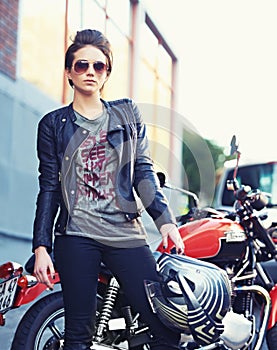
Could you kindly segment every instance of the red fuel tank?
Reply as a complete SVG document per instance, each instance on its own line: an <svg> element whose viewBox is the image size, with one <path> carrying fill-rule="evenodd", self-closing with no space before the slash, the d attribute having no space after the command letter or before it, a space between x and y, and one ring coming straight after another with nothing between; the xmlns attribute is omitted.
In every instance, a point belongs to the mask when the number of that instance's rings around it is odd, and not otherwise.
<svg viewBox="0 0 277 350"><path fill-rule="evenodd" d="M205 218L193 221L179 227L179 231L185 244L185 254L191 257L208 260L212 262L230 262L240 257L245 251L247 237L241 225L231 220L224 218ZM165 251L170 252L174 245L169 241L168 247ZM162 252L164 250L161 244L157 250Z"/></svg>

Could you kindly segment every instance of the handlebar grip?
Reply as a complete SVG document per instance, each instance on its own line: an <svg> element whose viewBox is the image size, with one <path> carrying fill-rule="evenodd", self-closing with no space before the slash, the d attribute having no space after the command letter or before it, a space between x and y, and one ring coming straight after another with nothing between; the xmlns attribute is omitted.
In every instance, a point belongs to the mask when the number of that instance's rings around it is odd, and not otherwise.
<svg viewBox="0 0 277 350"><path fill-rule="evenodd" d="M243 185L236 191L235 192L235 198L239 200L241 200L245 199L245 198L251 190L251 187L247 185Z"/></svg>

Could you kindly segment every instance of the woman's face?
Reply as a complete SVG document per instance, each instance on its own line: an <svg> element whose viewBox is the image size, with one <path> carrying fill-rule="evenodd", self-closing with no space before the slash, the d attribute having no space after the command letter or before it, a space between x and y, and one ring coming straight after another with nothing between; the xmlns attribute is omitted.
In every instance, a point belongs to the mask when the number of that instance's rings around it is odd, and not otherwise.
<svg viewBox="0 0 277 350"><path fill-rule="evenodd" d="M71 79L74 85L74 91L81 94L90 95L100 93L101 89L108 78L107 71L107 62L106 57L103 52L94 46L90 45L86 45L86 46L82 48L75 52L73 61L71 69L67 69L66 72L67 78Z"/></svg>

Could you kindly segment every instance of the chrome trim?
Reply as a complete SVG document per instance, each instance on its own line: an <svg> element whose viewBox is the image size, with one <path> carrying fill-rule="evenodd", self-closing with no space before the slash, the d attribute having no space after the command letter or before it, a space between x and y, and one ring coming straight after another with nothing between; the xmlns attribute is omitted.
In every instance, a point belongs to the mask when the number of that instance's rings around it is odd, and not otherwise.
<svg viewBox="0 0 277 350"><path fill-rule="evenodd" d="M271 306L271 299L269 294L266 289L260 286L256 285L251 285L253 286L239 286L234 288L234 290L239 291L248 292L252 292L256 293L260 295L264 298L265 303L264 310L264 315L263 319L259 328L258 338L257 338L255 346L252 350L260 350L263 342L265 338L267 324L270 316Z"/></svg>

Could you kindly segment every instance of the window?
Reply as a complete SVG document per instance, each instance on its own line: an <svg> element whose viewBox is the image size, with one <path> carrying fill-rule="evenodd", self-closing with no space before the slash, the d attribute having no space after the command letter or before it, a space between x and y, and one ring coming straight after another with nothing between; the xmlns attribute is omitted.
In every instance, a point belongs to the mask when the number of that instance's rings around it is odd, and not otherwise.
<svg viewBox="0 0 277 350"><path fill-rule="evenodd" d="M271 194L272 198L269 198L269 203L273 205L277 205L277 163L265 163L263 164L259 164L244 166L239 167L237 175L237 179L240 185L242 184L251 186L252 189L259 189L264 192ZM225 206L232 206L234 202L234 195L232 191L228 191L225 185L223 194L222 203ZM231 180L233 177L233 169L228 169L228 174L226 180Z"/></svg>
<svg viewBox="0 0 277 350"><path fill-rule="evenodd" d="M36 86L54 99L61 100L63 84L64 37L65 9L65 1L47 0L21 0L21 22L19 36L19 75L24 79L30 82Z"/></svg>
<svg viewBox="0 0 277 350"><path fill-rule="evenodd" d="M156 27L154 33L146 22L143 26L141 34L143 40L141 44L141 50L139 72L139 84L138 99L143 102L152 103L162 106L171 107L172 79L172 67L173 63L172 58L161 43L163 40L160 37L161 42L156 35L158 35Z"/></svg>
<svg viewBox="0 0 277 350"><path fill-rule="evenodd" d="M106 95L108 99L115 99L128 96L129 68L129 40L127 36L123 34L113 22L109 21L107 23L107 36L112 45L113 53L113 69L109 79L105 86L103 93L104 93L104 99Z"/></svg>
<svg viewBox="0 0 277 350"><path fill-rule="evenodd" d="M21 19L19 43L20 52L19 73L21 77L34 85L55 100L60 101L64 98L66 103L72 99L72 90L68 84L64 84L64 58L65 46L70 45L76 31L88 28L96 29L106 34L112 45L115 58L114 67L111 77L105 88L103 93L110 99L128 95L129 81L129 42L130 0L124 0L84 0L80 1L68 0L68 10L66 19L66 0L44 0L22 0L21 7ZM67 22L67 31L65 34L65 26ZM67 35L67 43L64 42Z"/></svg>

